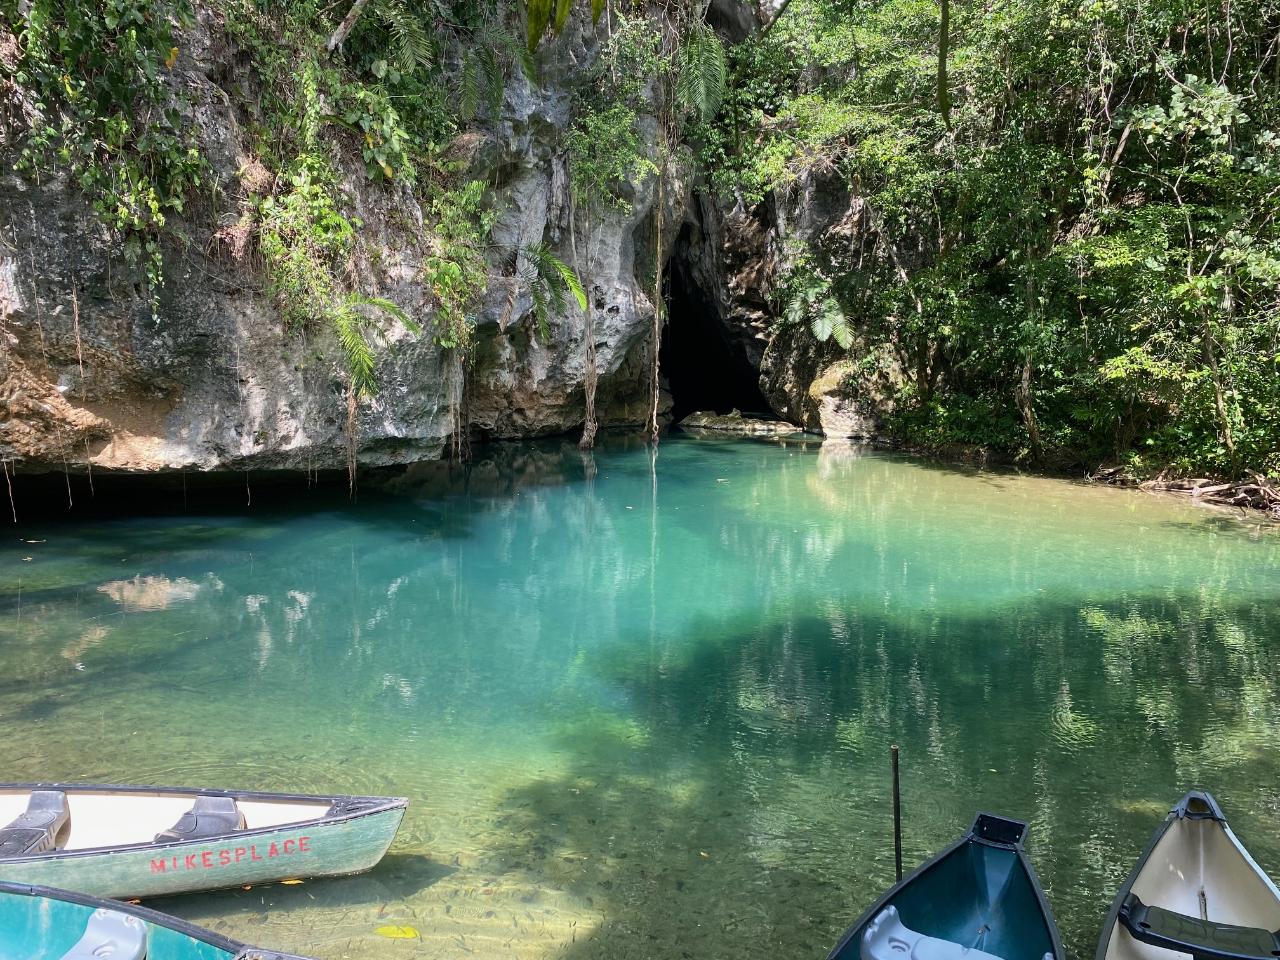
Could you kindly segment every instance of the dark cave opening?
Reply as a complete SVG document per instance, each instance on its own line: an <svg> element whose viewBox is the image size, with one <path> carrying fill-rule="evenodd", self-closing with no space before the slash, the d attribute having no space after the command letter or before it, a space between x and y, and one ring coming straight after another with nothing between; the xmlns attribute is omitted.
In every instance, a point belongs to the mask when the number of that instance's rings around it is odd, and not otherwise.
<svg viewBox="0 0 1280 960"><path fill-rule="evenodd" d="M718 316L715 305L693 275L686 258L680 255L687 247L687 237L682 234L667 270L666 287L668 312L660 347L661 370L673 400L673 418L676 423L694 411L712 411L725 415L735 408L745 414L771 417L770 408L759 386L757 371Z"/></svg>

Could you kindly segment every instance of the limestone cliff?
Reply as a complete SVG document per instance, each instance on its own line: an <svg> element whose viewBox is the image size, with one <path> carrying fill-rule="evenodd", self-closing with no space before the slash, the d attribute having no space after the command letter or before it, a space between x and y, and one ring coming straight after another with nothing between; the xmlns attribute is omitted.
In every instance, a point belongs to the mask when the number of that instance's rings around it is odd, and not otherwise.
<svg viewBox="0 0 1280 960"><path fill-rule="evenodd" d="M255 174L245 93L259 82L252 59L237 47L214 9L197 3L195 22L186 27L170 77L216 181L216 189L165 227L164 280L155 309L140 270L130 266L75 184L65 177L14 173L15 138L0 146L0 453L22 472L85 468L130 471L280 469L310 470L343 466L348 456L348 403L332 330L287 330L234 226ZM393 322L379 346L378 395L355 410L354 455L360 464L385 465L438 457L458 431L485 437L527 437L573 430L583 421L584 343L582 317L575 307L550 318L546 342L535 335L530 292L519 276L524 247L544 241L568 261L568 204L563 139L570 117L570 93L598 47L597 31L579 22L543 48L543 82L534 86L517 70L507 82L497 120L475 126L449 147L468 176L487 183L497 217L488 251L489 286L475 314L477 340L467 371L431 337L435 303L422 275L426 213L409 190L369 181L357 156L341 167L340 196L362 229L353 269L363 291L393 300L425 329L420 336ZM600 416L605 425L641 423L646 413L653 304L637 273L653 242L654 178L634 184L630 212L596 216L591 237L577 236L594 313ZM666 223L678 226L686 190L669 184Z"/></svg>

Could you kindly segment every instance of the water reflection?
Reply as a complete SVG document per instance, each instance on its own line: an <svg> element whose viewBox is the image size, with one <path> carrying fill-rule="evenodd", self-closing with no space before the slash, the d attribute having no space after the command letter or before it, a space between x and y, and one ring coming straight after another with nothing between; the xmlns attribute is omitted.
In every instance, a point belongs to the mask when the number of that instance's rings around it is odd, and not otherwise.
<svg viewBox="0 0 1280 960"><path fill-rule="evenodd" d="M165 906L248 938L324 958L387 949L373 931L390 917L422 929L434 956L503 951L527 957L818 956L891 874L885 759L889 742L903 746L909 858L918 859L958 834L978 807L1030 818L1033 851L1073 953L1090 950L1107 900L1163 808L1193 781L1215 788L1263 865L1280 868L1277 770L1280 547L1277 538L1177 503L1052 481L933 467L840 444L683 442L582 454L570 445L495 448L470 469L430 464L404 473L354 508L49 527L21 546L25 591L0 590L0 646L11 669L0 685L0 716L42 736L0 744L0 758L15 779L56 777L407 793L416 800L396 849L411 879L391 882L391 873L294 889L185 898Z"/></svg>

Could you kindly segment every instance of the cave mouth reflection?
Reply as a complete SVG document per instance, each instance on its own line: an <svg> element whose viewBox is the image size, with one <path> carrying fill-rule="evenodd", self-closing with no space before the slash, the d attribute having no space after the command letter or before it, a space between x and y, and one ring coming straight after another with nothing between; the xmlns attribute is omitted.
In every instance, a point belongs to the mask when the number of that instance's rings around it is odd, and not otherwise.
<svg viewBox="0 0 1280 960"><path fill-rule="evenodd" d="M723 414L737 409L744 413L772 417L772 412L760 388L758 372L718 317L714 304L693 276L686 261L678 256L672 259L667 282L668 319L664 327L660 351L661 369L673 398L673 416L676 423L694 411L712 411ZM676 251L686 248L683 235Z"/></svg>

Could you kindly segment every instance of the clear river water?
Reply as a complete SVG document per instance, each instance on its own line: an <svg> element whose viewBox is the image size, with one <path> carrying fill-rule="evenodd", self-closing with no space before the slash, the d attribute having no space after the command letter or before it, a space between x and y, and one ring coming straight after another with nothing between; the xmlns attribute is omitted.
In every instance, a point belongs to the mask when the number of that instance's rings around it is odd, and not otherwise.
<svg viewBox="0 0 1280 960"><path fill-rule="evenodd" d="M1280 529L1141 493L929 464L843 445L670 438L657 452L617 442L587 457L563 443L482 450L470 470L428 464L399 478L393 491L255 499L252 507L138 517L24 522L0 546L0 766L7 780L57 779L408 795L413 805L388 858L366 876L163 899L152 904L248 942L321 958L822 959L847 924L893 879L888 746L901 745L907 866L964 832L977 809L1030 820L1029 847L1072 957L1090 957L1110 897L1168 806L1192 783L1212 789L1261 865L1280 874ZM412 926L419 937L392 941L377 929Z"/></svg>

